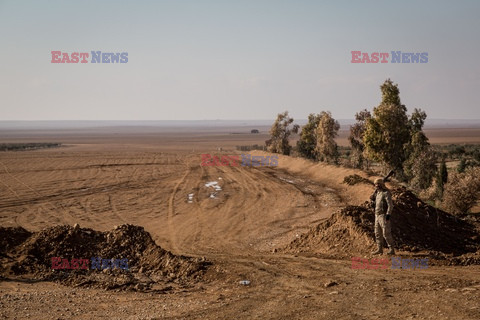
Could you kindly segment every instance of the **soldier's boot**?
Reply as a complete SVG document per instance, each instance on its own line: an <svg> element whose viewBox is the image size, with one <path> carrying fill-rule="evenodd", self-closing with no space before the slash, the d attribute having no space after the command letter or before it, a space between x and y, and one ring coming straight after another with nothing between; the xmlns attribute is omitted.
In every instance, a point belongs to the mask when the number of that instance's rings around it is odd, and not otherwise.
<svg viewBox="0 0 480 320"><path fill-rule="evenodd" d="M371 254L373 255L382 254L383 254L383 247L381 245L377 245L377 250L372 252Z"/></svg>
<svg viewBox="0 0 480 320"><path fill-rule="evenodd" d="M391 246L387 254L390 255L395 255L395 251L393 247Z"/></svg>

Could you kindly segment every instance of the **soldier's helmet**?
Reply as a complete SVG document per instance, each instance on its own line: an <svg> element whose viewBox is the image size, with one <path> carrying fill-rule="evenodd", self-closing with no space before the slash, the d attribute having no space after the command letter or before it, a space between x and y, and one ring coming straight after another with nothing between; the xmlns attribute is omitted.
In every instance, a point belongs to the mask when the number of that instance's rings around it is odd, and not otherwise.
<svg viewBox="0 0 480 320"><path fill-rule="evenodd" d="M377 178L378 179L375 179L374 183L377 187L378 186L384 187L385 185L384 180L381 178Z"/></svg>

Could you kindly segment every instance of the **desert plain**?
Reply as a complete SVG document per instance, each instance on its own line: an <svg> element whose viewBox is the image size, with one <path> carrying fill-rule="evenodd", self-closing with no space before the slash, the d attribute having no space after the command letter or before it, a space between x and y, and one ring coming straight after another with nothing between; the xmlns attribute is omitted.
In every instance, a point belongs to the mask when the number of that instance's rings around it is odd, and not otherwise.
<svg viewBox="0 0 480 320"><path fill-rule="evenodd" d="M165 281L154 290L108 289L85 285L74 286L54 281L42 281L32 276L3 273L0 279L0 318L15 319L344 319L480 319L480 264L450 265L433 264L424 269L353 269L351 259L345 257L342 247L338 246L338 256L317 254L315 250L294 253L283 248L347 205L362 205L374 190L369 184L348 185L343 183L345 176L357 174L368 179L374 179L359 170L312 162L298 157L279 156L278 166L201 166L202 154L223 155L272 155L262 151L236 151L238 145L263 145L268 136L268 127L257 127L261 134L250 134L251 126L226 127L117 127L62 129L4 129L0 131L0 143L55 142L63 144L58 148L0 152L0 228L21 227L33 233L62 224L105 232L126 224L144 227L158 246L176 255L201 259L209 263L201 275L188 281ZM432 143L480 143L480 128L448 128L426 129ZM342 130L337 143L346 145L346 133ZM398 251L398 256L411 254Z"/></svg>

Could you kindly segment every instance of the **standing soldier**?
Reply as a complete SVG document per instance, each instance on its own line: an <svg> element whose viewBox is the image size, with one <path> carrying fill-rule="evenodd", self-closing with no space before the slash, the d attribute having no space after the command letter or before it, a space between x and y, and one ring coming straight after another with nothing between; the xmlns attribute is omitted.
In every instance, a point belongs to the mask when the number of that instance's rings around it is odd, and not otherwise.
<svg viewBox="0 0 480 320"><path fill-rule="evenodd" d="M392 196L390 190L385 185L384 179L379 178L374 181L375 186L375 190L370 198L375 209L375 236L377 244L377 250L371 253L374 254L383 254L383 240L384 238L389 248L388 254L394 255L395 253L393 246L394 242L391 232L391 221L390 219L393 208Z"/></svg>

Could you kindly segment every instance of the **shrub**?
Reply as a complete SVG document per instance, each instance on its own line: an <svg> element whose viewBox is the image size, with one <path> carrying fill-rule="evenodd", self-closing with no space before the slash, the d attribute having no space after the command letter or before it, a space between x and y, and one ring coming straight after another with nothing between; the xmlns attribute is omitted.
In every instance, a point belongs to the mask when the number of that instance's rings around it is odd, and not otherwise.
<svg viewBox="0 0 480 320"><path fill-rule="evenodd" d="M475 204L480 194L480 170L479 166L474 168L469 168L463 173L454 172L449 176L448 181L445 186L443 197L443 207L448 211L455 214L460 214L467 213Z"/></svg>

